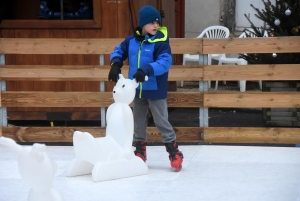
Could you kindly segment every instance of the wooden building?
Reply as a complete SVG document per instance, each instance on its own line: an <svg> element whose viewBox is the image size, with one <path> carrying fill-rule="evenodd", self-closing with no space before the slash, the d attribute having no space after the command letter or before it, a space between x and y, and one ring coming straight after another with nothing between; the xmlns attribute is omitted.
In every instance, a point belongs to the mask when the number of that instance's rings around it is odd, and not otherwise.
<svg viewBox="0 0 300 201"><path fill-rule="evenodd" d="M65 19L62 17L59 19L41 19L39 15L41 0L28 0L24 1L20 0L8 1L13 3L11 9L11 19L3 19L0 25L0 37L3 38L122 38L132 33L137 24L137 16L139 8L147 4L153 5L160 11L164 13L164 18L162 18L162 24L168 27L170 37L184 37L184 0L179 1L169 0L90 0L92 15L91 19ZM77 120L97 121L100 120L100 108L56 108L7 108L9 121L18 120L47 120L47 114L69 114L72 121ZM32 54L24 55L5 55L5 65L75 65L99 65L99 55L36 55ZM6 91L100 91L100 82L57 81L7 81L6 86ZM61 9L64 9L65 4L79 1L59 0ZM106 90L111 90L113 83L106 82ZM174 62L180 63L181 57L175 56ZM109 55L105 55L105 64L109 64Z"/></svg>

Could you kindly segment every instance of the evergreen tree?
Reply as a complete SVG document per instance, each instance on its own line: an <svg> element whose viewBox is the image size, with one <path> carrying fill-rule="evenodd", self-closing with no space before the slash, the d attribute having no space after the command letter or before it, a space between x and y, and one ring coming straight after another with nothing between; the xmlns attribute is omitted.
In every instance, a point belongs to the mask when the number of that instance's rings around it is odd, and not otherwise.
<svg viewBox="0 0 300 201"><path fill-rule="evenodd" d="M265 1L263 0L261 1L264 3L265 9L260 10L251 4L249 5L258 13L254 15L265 22L266 27L257 28L245 14L245 16L249 22L253 31L247 29L247 31L251 32L258 37L262 37L265 30L268 32L269 37L295 36L300 36L300 0L277 0L275 5L272 4L270 0ZM249 64L296 64L300 63L300 53L271 53L267 54L240 54L240 58L247 60Z"/></svg>

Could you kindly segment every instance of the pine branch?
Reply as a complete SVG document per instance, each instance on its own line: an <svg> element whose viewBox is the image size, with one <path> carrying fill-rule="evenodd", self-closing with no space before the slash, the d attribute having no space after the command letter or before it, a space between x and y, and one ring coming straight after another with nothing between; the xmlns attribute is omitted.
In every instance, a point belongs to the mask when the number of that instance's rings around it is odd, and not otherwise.
<svg viewBox="0 0 300 201"><path fill-rule="evenodd" d="M300 0L284 0L278 1L274 6L270 0L262 0L265 7L264 9L260 10L251 4L250 5L256 12L255 16L259 19L268 24L270 26L267 30L269 33L273 33L277 36L294 36L300 35ZM296 64L300 63L300 53L278 53L276 57L271 53L266 54L240 54L239 57L247 60L249 64ZM247 37L250 37L250 34L253 34L259 37L263 35L263 29L257 28L247 16L248 15L244 14L252 29L243 29ZM287 16L285 13L287 9L291 9L291 15ZM280 20L280 23L277 27L274 23L275 19Z"/></svg>

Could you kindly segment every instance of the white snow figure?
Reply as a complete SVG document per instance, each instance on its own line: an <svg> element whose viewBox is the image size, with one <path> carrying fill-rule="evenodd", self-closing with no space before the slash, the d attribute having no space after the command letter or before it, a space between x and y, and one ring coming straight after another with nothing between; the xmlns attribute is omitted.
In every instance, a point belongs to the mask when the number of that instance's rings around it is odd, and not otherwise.
<svg viewBox="0 0 300 201"><path fill-rule="evenodd" d="M31 189L30 189L27 201L62 201L64 200L60 193L52 187L52 185L57 167L56 165L46 153L46 147L44 144L40 144L36 143L31 146L25 147L20 146L13 140L9 138L4 137L0 137L0 144L10 147L18 156L18 165L19 171L23 180L29 185Z"/></svg>
<svg viewBox="0 0 300 201"><path fill-rule="evenodd" d="M113 89L113 97L115 102L108 107L106 118L107 122L106 131L106 136L104 137L95 138L89 133L85 132L75 131L73 137L74 150L76 157L70 165L67 171L67 176L77 176L92 173L92 178L95 182L122 178L148 174L148 167L140 158L134 155L132 146L134 127L132 110L129 105L134 99L138 84L135 80L125 79L121 73L118 81Z"/></svg>

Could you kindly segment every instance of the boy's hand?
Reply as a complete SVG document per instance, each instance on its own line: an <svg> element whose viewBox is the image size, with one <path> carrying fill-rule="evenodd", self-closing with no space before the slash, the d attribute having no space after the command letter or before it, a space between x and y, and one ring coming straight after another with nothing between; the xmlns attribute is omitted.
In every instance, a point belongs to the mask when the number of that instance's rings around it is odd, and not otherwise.
<svg viewBox="0 0 300 201"><path fill-rule="evenodd" d="M136 80L136 82L144 82L145 81L145 77L147 75L140 69L136 72L137 73L133 75L133 78L137 79Z"/></svg>
<svg viewBox="0 0 300 201"><path fill-rule="evenodd" d="M119 74L121 74L121 67L119 63L115 63L113 64L112 65L108 76L108 80L111 81L117 82L119 78Z"/></svg>

